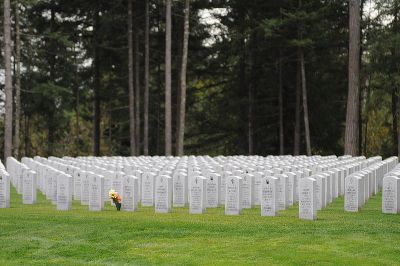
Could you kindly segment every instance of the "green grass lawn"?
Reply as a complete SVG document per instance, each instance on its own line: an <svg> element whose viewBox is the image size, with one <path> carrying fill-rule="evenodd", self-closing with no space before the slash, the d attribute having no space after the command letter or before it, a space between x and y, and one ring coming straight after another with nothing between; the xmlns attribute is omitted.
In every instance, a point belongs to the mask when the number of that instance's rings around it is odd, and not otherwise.
<svg viewBox="0 0 400 266"><path fill-rule="evenodd" d="M400 215L385 215L381 213L381 199L379 195L369 200L360 213L344 213L343 208L343 198L338 199L323 211L318 211L318 221L305 221L297 219L298 211L296 206L280 213L278 217L260 217L260 209L245 210L241 216L225 216L223 208L208 209L205 215L189 215L187 208L174 208L171 214L155 214L153 208L141 208L135 213L118 212L109 205L103 212L89 212L86 207L74 202L72 211L58 211L42 194L38 194L38 203L34 205L22 205L20 196L13 189L10 209L0 209L0 265L130 265L134 264L147 265L162 264L205 265L242 265L247 264L270 265L278 264L301 265L311 264L318 265L400 265Z"/></svg>

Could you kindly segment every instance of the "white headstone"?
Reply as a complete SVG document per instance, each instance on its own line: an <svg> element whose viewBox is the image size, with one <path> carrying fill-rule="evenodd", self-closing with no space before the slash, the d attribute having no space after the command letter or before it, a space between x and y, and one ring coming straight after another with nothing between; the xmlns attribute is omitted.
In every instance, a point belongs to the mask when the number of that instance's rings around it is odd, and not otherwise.
<svg viewBox="0 0 400 266"><path fill-rule="evenodd" d="M324 175L319 174L312 176L316 181L316 196L317 206L317 210L320 210L326 207L326 192L327 188L326 183L326 178Z"/></svg>
<svg viewBox="0 0 400 266"><path fill-rule="evenodd" d="M81 171L81 204L84 205L89 205L89 200L90 182L90 177L89 172L85 171Z"/></svg>
<svg viewBox="0 0 400 266"><path fill-rule="evenodd" d="M288 205L291 206L295 203L297 202L296 199L297 193L296 189L298 189L297 178L297 177L296 173L291 172L287 172L285 173L288 177L288 188L287 186L288 194Z"/></svg>
<svg viewBox="0 0 400 266"><path fill-rule="evenodd" d="M80 200L81 198L82 189L80 188L82 187L81 182L81 171L80 169L76 171L74 171L74 199L76 200Z"/></svg>
<svg viewBox="0 0 400 266"><path fill-rule="evenodd" d="M394 214L398 214L400 210L400 196L399 192L400 184L400 178L396 176L392 176L388 175L390 176L386 176L383 178L382 195L382 212L385 213Z"/></svg>
<svg viewBox="0 0 400 266"><path fill-rule="evenodd" d="M103 210L104 206L104 190L103 192L104 186L104 177L100 175L92 173L90 174L89 175L89 210L92 211L99 211Z"/></svg>
<svg viewBox="0 0 400 266"><path fill-rule="evenodd" d="M138 207L139 193L138 194L139 189L138 178L134 176L126 175L125 175L123 179L123 194L124 196L122 200L122 210L127 211L136 211Z"/></svg>
<svg viewBox="0 0 400 266"><path fill-rule="evenodd" d="M205 212L206 208L206 196L207 198L206 191L206 184L207 180L205 177L199 176L195 176L190 178L189 182L190 194L191 196L189 200L189 213L192 214L201 214Z"/></svg>
<svg viewBox="0 0 400 266"><path fill-rule="evenodd" d="M0 174L0 208L9 208L10 206L10 177L7 172L3 171L1 171Z"/></svg>
<svg viewBox="0 0 400 266"><path fill-rule="evenodd" d="M277 178L270 176L266 176L261 179L261 216L276 216L278 209L278 178Z"/></svg>
<svg viewBox="0 0 400 266"><path fill-rule="evenodd" d="M220 192L220 204L223 205L225 204L226 190L226 182L227 178L228 178L233 174L229 171L224 171L221 177Z"/></svg>
<svg viewBox="0 0 400 266"><path fill-rule="evenodd" d="M57 200L58 200L57 196L58 188L57 182L58 184L58 177L62 172L59 171L55 169L52 169L51 173L53 177L52 178L51 198L52 204L57 205Z"/></svg>
<svg viewBox="0 0 400 266"><path fill-rule="evenodd" d="M142 192L141 205L144 206L154 206L154 196L155 178L155 174L148 172L147 172L143 174L142 181Z"/></svg>
<svg viewBox="0 0 400 266"><path fill-rule="evenodd" d="M160 213L167 213L171 211L172 203L172 178L169 176L164 175L160 175L156 177L155 188L155 212Z"/></svg>
<svg viewBox="0 0 400 266"><path fill-rule="evenodd" d="M210 208L217 208L219 204L220 200L219 201L220 185L220 175L215 173L210 173L205 177L207 178L206 183L206 191L207 207Z"/></svg>
<svg viewBox="0 0 400 266"><path fill-rule="evenodd" d="M249 209L254 207L254 175L253 175L249 173L245 173L242 178L242 208L244 208Z"/></svg>
<svg viewBox="0 0 400 266"><path fill-rule="evenodd" d="M63 173L59 172L57 176L57 210L61 210L65 211L66 210L70 210L72 207L72 197L71 176Z"/></svg>
<svg viewBox="0 0 400 266"><path fill-rule="evenodd" d="M274 176L278 178L278 209L281 210L286 210L288 206L288 176L284 174L278 174Z"/></svg>
<svg viewBox="0 0 400 266"><path fill-rule="evenodd" d="M228 215L238 215L241 213L242 209L242 178L237 176L230 176L230 177L226 179L226 188L225 209L225 214Z"/></svg>
<svg viewBox="0 0 400 266"><path fill-rule="evenodd" d="M262 180L264 176L263 172L255 172L253 173L254 177L254 205L260 205L261 203L261 192Z"/></svg>
<svg viewBox="0 0 400 266"><path fill-rule="evenodd" d="M28 171L24 172L23 183L23 194L22 198L23 200L23 204L34 204L36 201L36 193L37 189L36 186L37 182L36 177L36 172L29 170L31 171Z"/></svg>
<svg viewBox="0 0 400 266"><path fill-rule="evenodd" d="M123 178L125 175L125 173L123 172L115 172L112 178L112 185L111 189L112 189L119 193L122 198L123 196Z"/></svg>
<svg viewBox="0 0 400 266"><path fill-rule="evenodd" d="M299 218L301 219L312 220L316 220L317 218L316 189L316 180L312 178L308 177L299 180Z"/></svg>
<svg viewBox="0 0 400 266"><path fill-rule="evenodd" d="M187 204L188 196L188 179L186 173L185 173L181 171L178 171L174 173L173 178L173 206L176 207L183 207Z"/></svg>
<svg viewBox="0 0 400 266"><path fill-rule="evenodd" d="M346 177L345 182L345 196L344 207L345 211L352 212L358 212L361 206L360 190L361 178L354 175L350 175Z"/></svg>

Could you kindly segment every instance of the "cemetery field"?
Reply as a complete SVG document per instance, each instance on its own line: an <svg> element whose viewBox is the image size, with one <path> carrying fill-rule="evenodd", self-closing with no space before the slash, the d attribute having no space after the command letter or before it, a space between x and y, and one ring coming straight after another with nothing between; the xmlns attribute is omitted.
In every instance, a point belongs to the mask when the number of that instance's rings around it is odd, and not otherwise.
<svg viewBox="0 0 400 266"><path fill-rule="evenodd" d="M135 213L118 212L108 204L103 212L89 212L86 207L74 202L72 211L56 211L54 206L39 193L37 205L22 205L20 196L12 188L11 209L0 209L0 265L127 265L138 264L143 265L166 264L202 265L206 264L219 265L235 264L284 265L314 264L319 265L392 265L400 264L400 215L382 215L380 196L375 196L368 201L360 213L344 213L343 208L343 198L339 198L325 209L318 212L318 221L310 221L297 219L298 211L296 205L288 210L280 212L279 217L261 217L259 208L244 211L241 216L225 216L223 208L209 209L202 215L188 215L188 208L174 208L171 214L155 214L153 208L141 208Z"/></svg>

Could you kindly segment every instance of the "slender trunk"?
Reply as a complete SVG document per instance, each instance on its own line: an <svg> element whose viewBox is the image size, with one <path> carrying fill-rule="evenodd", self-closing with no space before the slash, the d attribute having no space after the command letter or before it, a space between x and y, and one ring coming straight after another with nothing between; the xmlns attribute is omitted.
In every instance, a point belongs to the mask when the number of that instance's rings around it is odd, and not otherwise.
<svg viewBox="0 0 400 266"><path fill-rule="evenodd" d="M144 68L145 66L144 73L144 126L143 147L143 154L148 157L149 153L149 135L148 137L149 129L149 32L150 28L149 17L149 0L146 0L145 5L145 34L144 39L145 43L144 60Z"/></svg>
<svg viewBox="0 0 400 266"><path fill-rule="evenodd" d="M364 131L363 142L363 152L364 156L367 156L367 150L368 130L369 114L370 96L370 88L369 84L370 76L367 81L365 92L365 115Z"/></svg>
<svg viewBox="0 0 400 266"><path fill-rule="evenodd" d="M93 109L94 113L93 117L94 121L93 130L93 156L100 156L100 118L101 114L100 113L100 69L99 38L98 34L99 26L99 10L96 10L94 16L94 30L93 34L94 34L93 38L94 44L94 60L93 64L94 70L94 82L93 86L94 94Z"/></svg>
<svg viewBox="0 0 400 266"><path fill-rule="evenodd" d="M165 155L169 157L172 153L172 149L171 142L172 138L171 115L171 56L171 0L166 0L166 16L165 49Z"/></svg>
<svg viewBox="0 0 400 266"><path fill-rule="evenodd" d="M279 105L279 137L280 155L283 155L284 153L284 134L283 115L283 86L282 81L283 83L282 76L282 52L280 49L279 66L279 93L278 97Z"/></svg>
<svg viewBox="0 0 400 266"><path fill-rule="evenodd" d="M16 66L15 79L15 118L15 125L14 148L14 157L19 158L20 140L20 133L21 101L21 89L20 66L21 54L20 31L20 25L19 6L19 2L15 0L15 40L16 38L15 45L15 62Z"/></svg>
<svg viewBox="0 0 400 266"><path fill-rule="evenodd" d="M295 109L295 118L294 139L294 155L299 155L300 153L300 141L301 123L300 119L301 109L301 71L300 64L298 61L297 66L297 70L296 91L296 96Z"/></svg>
<svg viewBox="0 0 400 266"><path fill-rule="evenodd" d="M298 49L299 62L300 66L301 79L302 91L303 111L304 121L305 135L306 147L306 151L308 156L311 156L311 152L310 131L309 126L308 107L307 92L306 79L305 66L304 51L303 47L300 46ZM303 33L304 29L302 24L301 23L298 31L299 39L302 40L303 38ZM299 8L300 10L302 7L302 0L298 0Z"/></svg>
<svg viewBox="0 0 400 266"><path fill-rule="evenodd" d="M253 139L254 133L253 111L254 95L254 87L253 89L254 83L253 85L254 80L253 79L250 85L249 83L248 98L248 153L249 155L253 155L254 151L254 143Z"/></svg>
<svg viewBox="0 0 400 266"><path fill-rule="evenodd" d="M4 0L4 38L4 57L5 79L5 121L4 144L4 160L8 157L12 156L12 132L13 110L13 95L11 67L11 14L10 16L11 9L10 4L10 0Z"/></svg>
<svg viewBox="0 0 400 266"><path fill-rule="evenodd" d="M80 101L79 86L76 90L76 127L76 155L79 156L80 154Z"/></svg>
<svg viewBox="0 0 400 266"><path fill-rule="evenodd" d="M175 149L176 155L178 155L179 145L180 124L181 120L180 121L181 109L180 105L181 101L181 72L183 51L184 19L180 20L181 19L177 19L176 26L177 33L175 39L177 43L176 50L178 53L177 58L177 62L180 62L179 77L177 80L176 106L176 118L175 139Z"/></svg>
<svg viewBox="0 0 400 266"><path fill-rule="evenodd" d="M141 152L140 145L141 140L141 136L140 109L140 61L139 46L139 42L138 25L136 24L135 28L134 41L135 42L134 46L135 68L134 66L135 72L135 128L136 150L136 155L139 156ZM136 18L136 23L137 23L137 19Z"/></svg>
<svg viewBox="0 0 400 266"><path fill-rule="evenodd" d="M136 155L135 143L136 145L135 138L135 115L134 102L135 104L134 97L134 91L133 68L133 36L132 38L133 30L132 5L132 0L128 0L128 73L129 105L129 114L130 136L130 151L132 156Z"/></svg>
<svg viewBox="0 0 400 266"><path fill-rule="evenodd" d="M356 156L359 153L358 148L359 137L358 133L359 121L359 73L360 41L360 0L349 0L349 56L348 79L348 91L347 108L346 119L345 142L345 154Z"/></svg>
<svg viewBox="0 0 400 266"><path fill-rule="evenodd" d="M52 156L53 154L54 141L55 137L54 130L56 129L54 126L54 120L55 104L53 107L53 112L50 112L47 117L48 133L48 141L47 152L48 156ZM56 64L56 57L55 53L49 53L49 54L48 62L50 67L49 74L50 83L56 84L55 66ZM56 27L55 20L54 0L51 1L50 20L50 32L53 33L56 31L55 28ZM56 45L53 39L52 38L48 38L48 42L49 50L51 51L55 51L56 49Z"/></svg>
<svg viewBox="0 0 400 266"><path fill-rule="evenodd" d="M256 85L256 60L257 40L256 29L253 29L251 35L250 40L251 44L250 51L250 81L248 84L248 100L247 104L248 110L248 118L247 116L248 124L248 154L253 156L254 152L254 93Z"/></svg>
<svg viewBox="0 0 400 266"><path fill-rule="evenodd" d="M184 153L184 134L185 130L186 100L186 91L187 83L186 85L187 65L188 52L189 30L189 26L190 4L190 0L185 0L184 19L183 43L182 52L182 57L180 79L180 91L179 114L180 112L179 119L179 127L177 143L177 155L181 157Z"/></svg>
<svg viewBox="0 0 400 266"><path fill-rule="evenodd" d="M305 67L304 52L302 48L300 48L300 59L301 73L302 87L303 107L304 123L305 133L306 147L307 155L311 157L311 150L310 133L309 124L307 96L306 78Z"/></svg>
<svg viewBox="0 0 400 266"><path fill-rule="evenodd" d="M398 140L398 89L396 85L394 83L392 86L392 94L391 92L392 100L391 98L392 104L391 108L392 114L392 137L394 149L393 150L393 154L395 155L397 154Z"/></svg>
<svg viewBox="0 0 400 266"><path fill-rule="evenodd" d="M24 112L24 156L27 157L30 155L30 138L29 140L30 132L30 113ZM26 63L26 75L28 80L30 80L32 75L31 70L32 59L31 58L27 58ZM27 54L32 54L32 48L30 43L26 43L27 50ZM30 90L30 83L26 84L26 90ZM33 35L32 29L30 26L29 30L29 34Z"/></svg>
<svg viewBox="0 0 400 266"><path fill-rule="evenodd" d="M30 153L29 152L29 140L30 118L29 116L25 114L24 117L24 151L24 156L27 157L28 157Z"/></svg>
<svg viewBox="0 0 400 266"><path fill-rule="evenodd" d="M48 140L47 155L49 156L53 156L54 150L54 141L55 137L54 132L55 128L54 127L54 119L53 114L49 114L47 124L48 122Z"/></svg>
<svg viewBox="0 0 400 266"><path fill-rule="evenodd" d="M394 154L395 155L400 156L400 131L398 127L399 121L398 123L399 115L398 103L399 99L399 88L397 84L393 84L395 93L395 95L391 96L396 98L391 101L396 103L395 110L396 118L393 122L393 129L396 133L397 136L393 136L396 140L393 142L396 143L397 149ZM398 1L394 1L393 16L394 16L393 23L393 31L396 35L399 31L399 3ZM400 48L396 45L393 49L392 53L394 58L398 58L399 53L398 49ZM400 69L400 66L398 61L396 61L395 68L393 72L398 73L399 73Z"/></svg>
<svg viewBox="0 0 400 266"><path fill-rule="evenodd" d="M358 137L359 141L358 142L358 151L361 153L363 152L362 145L363 143L362 138L363 118L362 114L363 114L364 105L363 107L365 88L362 86L360 86L359 99L359 104L360 108L359 113L359 121L358 131L359 135ZM360 53L359 60L359 70L361 73L362 65L362 57L363 51L361 43L363 38L363 31L361 27L360 29L360 44L359 55ZM361 0L359 13L360 11L360 18L362 18L363 13L363 8L366 0ZM366 154L359 154L361 155L365 155Z"/></svg>
<svg viewBox="0 0 400 266"><path fill-rule="evenodd" d="M157 81L158 79L157 85L158 83L157 89L158 93L156 109L157 109L157 126L156 135L157 133L156 142L156 154L159 155L161 154L161 111L162 95L162 82L161 63L159 63L157 67Z"/></svg>

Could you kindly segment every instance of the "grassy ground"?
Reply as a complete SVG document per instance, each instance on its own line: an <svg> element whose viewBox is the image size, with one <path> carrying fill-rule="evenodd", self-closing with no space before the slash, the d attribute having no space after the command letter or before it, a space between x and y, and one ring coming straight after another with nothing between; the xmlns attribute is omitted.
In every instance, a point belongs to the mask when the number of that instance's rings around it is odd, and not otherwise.
<svg viewBox="0 0 400 266"><path fill-rule="evenodd" d="M56 211L54 206L40 194L36 205L21 205L21 198L13 189L11 209L0 209L0 265L130 265L134 264L147 265L162 264L207 265L242 265L246 264L271 265L281 264L288 265L400 265L400 216L385 215L380 212L381 201L380 196L372 197L360 213L344 213L343 208L343 198L338 199L325 210L318 212L318 221L299 221L297 206L280 213L279 217L260 217L260 209L245 210L241 216L225 216L222 209L208 209L205 215L189 215L188 210L175 208L171 214L155 214L153 208L141 208L136 213L118 212L109 205L104 212L89 212L86 208L74 202L72 211L64 212Z"/></svg>

